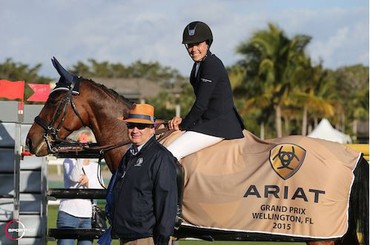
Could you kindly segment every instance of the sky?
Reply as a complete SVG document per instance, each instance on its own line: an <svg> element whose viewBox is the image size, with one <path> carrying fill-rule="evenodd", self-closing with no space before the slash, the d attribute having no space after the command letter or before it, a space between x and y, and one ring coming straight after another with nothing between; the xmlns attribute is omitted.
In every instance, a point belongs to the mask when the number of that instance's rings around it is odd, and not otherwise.
<svg viewBox="0 0 370 245"><path fill-rule="evenodd" d="M235 52L238 45L249 40L254 32L267 29L269 22L274 23L290 38L302 34L311 36L312 40L307 47L307 53L316 65L322 60L324 67L332 69L357 64L369 65L369 0L364 0L185 0L88 0L0 0L0 35L1 39L0 52L0 64L11 58L13 62L27 64L32 67L38 64L42 64L39 75L58 78L50 60L54 55L67 69L80 62L88 63L88 59L94 59L99 62L119 63L129 65L139 60L143 62L158 62L162 65L177 69L183 76L188 76L191 70L192 62L181 42L183 29L187 24L195 20L203 21L211 27L214 38L211 50L224 62L225 66L231 66L243 58Z"/></svg>

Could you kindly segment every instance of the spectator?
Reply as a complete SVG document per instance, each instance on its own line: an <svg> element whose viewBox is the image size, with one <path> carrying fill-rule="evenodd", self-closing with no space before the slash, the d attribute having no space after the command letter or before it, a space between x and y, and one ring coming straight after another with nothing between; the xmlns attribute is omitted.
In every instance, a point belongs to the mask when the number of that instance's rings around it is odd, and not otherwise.
<svg viewBox="0 0 370 245"><path fill-rule="evenodd" d="M169 151L163 146L157 142L154 134L155 130L154 107L148 104L137 104L130 112L129 117L123 120L127 123L129 137L132 142L131 147L123 157L121 164L117 171L113 176L109 185L107 198L108 212L108 218L110 219L113 237L120 238L120 245L147 245L151 244L160 245L165 245L170 244L170 237L174 231L178 199L176 168L177 161Z"/></svg>
<svg viewBox="0 0 370 245"><path fill-rule="evenodd" d="M100 183L101 175L98 180L98 162L91 159L76 159L68 158L63 161L64 175L64 188L89 188L100 189L104 187ZM59 207L57 221L57 228L63 229L64 228L82 228L89 229L91 228L92 206L92 200L88 199L62 199ZM77 138L80 143L86 143L95 141L93 134L90 130L84 129L77 134ZM60 245L71 245L75 244L74 239L58 239L57 244ZM78 245L92 245L92 240L78 240Z"/></svg>

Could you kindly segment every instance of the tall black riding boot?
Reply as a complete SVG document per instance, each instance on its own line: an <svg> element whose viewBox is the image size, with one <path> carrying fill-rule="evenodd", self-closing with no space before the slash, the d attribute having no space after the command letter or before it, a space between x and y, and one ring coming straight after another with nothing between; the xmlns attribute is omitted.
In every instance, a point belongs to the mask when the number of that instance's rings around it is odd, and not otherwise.
<svg viewBox="0 0 370 245"><path fill-rule="evenodd" d="M179 229L180 226L183 220L182 217L182 203L183 199L184 183L184 171L182 166L178 161L177 163L176 172L177 176L177 180L178 196L177 212L175 225L175 229Z"/></svg>

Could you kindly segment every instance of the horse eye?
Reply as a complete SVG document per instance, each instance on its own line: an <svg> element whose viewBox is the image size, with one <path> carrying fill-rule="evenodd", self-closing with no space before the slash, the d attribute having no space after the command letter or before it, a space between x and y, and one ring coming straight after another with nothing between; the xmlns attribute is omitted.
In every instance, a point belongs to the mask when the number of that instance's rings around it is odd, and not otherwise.
<svg viewBox="0 0 370 245"><path fill-rule="evenodd" d="M57 104L57 103L62 100L60 98L63 93L58 91L56 91L50 94L48 99L46 103L49 103L53 105Z"/></svg>
<svg viewBox="0 0 370 245"><path fill-rule="evenodd" d="M52 104L56 104L57 102L57 101L53 96L49 96L49 98L48 98L46 103Z"/></svg>

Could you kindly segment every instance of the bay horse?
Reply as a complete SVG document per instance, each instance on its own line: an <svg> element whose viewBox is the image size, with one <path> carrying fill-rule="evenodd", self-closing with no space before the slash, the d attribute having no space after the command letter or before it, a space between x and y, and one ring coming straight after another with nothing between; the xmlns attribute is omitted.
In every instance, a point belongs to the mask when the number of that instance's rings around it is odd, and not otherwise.
<svg viewBox="0 0 370 245"><path fill-rule="evenodd" d="M100 150L111 172L115 171L118 167L123 154L127 151L129 142L126 124L116 118L126 117L134 104L114 91L91 80L71 74L64 69L54 57L52 61L60 76L59 80L29 131L26 140L29 151L39 157L58 152L58 143L65 142L67 137L73 132L83 127L89 127L95 135ZM355 177L351 192L349 210L348 231L342 238L328 239L323 240L288 236L276 234L261 234L257 232L225 231L220 231L199 227L191 227L181 226L175 233L175 237L180 238L193 237L205 240L254 241L301 241L311 245L336 244L359 244L357 237L357 226L364 236L365 244L368 244L368 207L368 163L363 159L357 165L354 171ZM184 192L191 191L185 186Z"/></svg>

